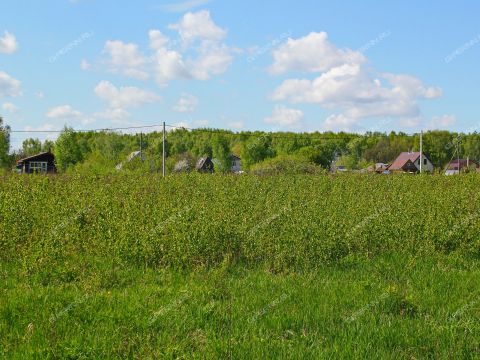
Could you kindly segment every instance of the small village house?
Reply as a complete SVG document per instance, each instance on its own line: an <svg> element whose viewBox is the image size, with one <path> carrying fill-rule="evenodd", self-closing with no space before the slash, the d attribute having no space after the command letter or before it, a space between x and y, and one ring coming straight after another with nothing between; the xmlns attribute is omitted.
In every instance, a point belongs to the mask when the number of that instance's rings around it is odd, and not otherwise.
<svg viewBox="0 0 480 360"><path fill-rule="evenodd" d="M238 173L242 172L241 163L241 158L233 154L229 157L231 157L231 171L234 173Z"/></svg>
<svg viewBox="0 0 480 360"><path fill-rule="evenodd" d="M388 172L388 170L389 164L381 163L377 163L373 165L372 165L367 168L367 172L372 173L384 174L384 173Z"/></svg>
<svg viewBox="0 0 480 360"><path fill-rule="evenodd" d="M24 158L17 161L16 170L17 173L29 174L38 173L44 174L49 173L56 173L55 156L49 151Z"/></svg>
<svg viewBox="0 0 480 360"><path fill-rule="evenodd" d="M196 167L195 167L198 172L203 173L213 173L214 171L214 164L211 158L209 157L201 157L197 162Z"/></svg>
<svg viewBox="0 0 480 360"><path fill-rule="evenodd" d="M473 172L478 171L480 170L479 164L475 161L467 159L458 159L451 161L447 166L445 173L445 175L453 175L461 173L462 171L465 172L469 171Z"/></svg>
<svg viewBox="0 0 480 360"><path fill-rule="evenodd" d="M427 172L433 172L434 168L433 164L430 160L426 155L419 152L402 152L388 168L389 171L394 172L419 173L420 169L420 162L422 162L422 171Z"/></svg>
<svg viewBox="0 0 480 360"><path fill-rule="evenodd" d="M232 153L229 157L230 163L230 172L236 174L243 173L241 166L241 158L233 154ZM218 159L214 159L212 160L214 164L214 165L219 166L219 162Z"/></svg>

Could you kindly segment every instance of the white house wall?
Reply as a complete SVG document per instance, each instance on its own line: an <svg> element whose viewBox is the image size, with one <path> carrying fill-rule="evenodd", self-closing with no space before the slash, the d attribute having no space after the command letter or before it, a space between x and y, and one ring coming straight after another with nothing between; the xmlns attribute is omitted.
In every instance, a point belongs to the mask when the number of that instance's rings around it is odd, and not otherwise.
<svg viewBox="0 0 480 360"><path fill-rule="evenodd" d="M427 160L427 164L422 166L422 171L431 172L433 172L434 168L433 164L430 161L430 160L423 155L422 156L422 160L425 159ZM420 156L414 163L418 170L420 170Z"/></svg>
<svg viewBox="0 0 480 360"><path fill-rule="evenodd" d="M233 161L232 162L232 172L237 172L241 171L241 161L239 160L235 160Z"/></svg>

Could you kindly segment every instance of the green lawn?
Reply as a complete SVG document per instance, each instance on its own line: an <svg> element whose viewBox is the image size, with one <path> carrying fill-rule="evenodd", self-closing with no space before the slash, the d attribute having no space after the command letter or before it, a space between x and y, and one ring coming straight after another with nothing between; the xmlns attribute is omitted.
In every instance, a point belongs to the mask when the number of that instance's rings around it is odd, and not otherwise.
<svg viewBox="0 0 480 360"><path fill-rule="evenodd" d="M321 358L472 359L480 357L480 268L477 261L448 256L421 255L414 257L383 256L373 260L357 258L305 273L286 272L274 274L262 269L227 262L214 269L183 273L177 271L114 267L88 267L80 262L76 265L85 269L75 280L66 279L60 274L50 278L47 284L42 276L26 276L19 268L3 265L1 270L0 323L0 355L8 359L44 358L129 358L146 359L151 358L316 359Z"/></svg>

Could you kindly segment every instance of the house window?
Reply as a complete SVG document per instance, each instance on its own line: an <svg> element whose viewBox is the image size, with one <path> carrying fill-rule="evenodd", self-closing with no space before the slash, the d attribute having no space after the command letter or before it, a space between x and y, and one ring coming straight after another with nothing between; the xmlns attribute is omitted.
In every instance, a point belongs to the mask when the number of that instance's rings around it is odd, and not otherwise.
<svg viewBox="0 0 480 360"><path fill-rule="evenodd" d="M427 165L427 159L424 159L424 165Z"/></svg>
<svg viewBox="0 0 480 360"><path fill-rule="evenodd" d="M48 169L48 163L46 162L30 162L29 166L30 172L35 173L46 173Z"/></svg>

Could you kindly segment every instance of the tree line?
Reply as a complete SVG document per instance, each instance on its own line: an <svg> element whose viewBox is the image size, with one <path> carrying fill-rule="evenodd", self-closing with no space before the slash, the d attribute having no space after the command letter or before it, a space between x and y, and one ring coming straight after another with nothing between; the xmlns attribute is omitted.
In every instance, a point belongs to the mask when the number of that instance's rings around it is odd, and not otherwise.
<svg viewBox="0 0 480 360"><path fill-rule="evenodd" d="M185 161L194 164L198 158L207 156L216 159L215 164L218 171L228 171L230 164L230 154L234 154L242 158L242 166L245 170L260 169L265 165L288 163L293 166L300 165L302 169L309 165L328 170L333 162L349 169L363 169L376 162L390 163L403 151L419 151L419 135L411 135L401 132L382 133L378 132L368 132L364 134L323 132L303 133L281 132L272 133L243 131L238 133L224 130L208 129L178 129L168 132L166 137L167 169L172 172L179 161ZM0 117L0 167L7 170L13 167L18 159L44 151L52 151L56 157L57 166L60 171L73 171L102 173L115 171L115 166L125 160L130 153L142 149L143 159L139 158L125 165L125 170L138 171L158 171L162 164L162 135L159 131L145 134L123 134L111 131L93 132L77 132L67 126L55 141L41 141L35 138L25 139L21 149L10 152L10 128ZM443 131L429 131L424 134L424 151L437 168L443 168L454 156L467 157L473 160L480 160L480 134L476 133L466 134Z"/></svg>

